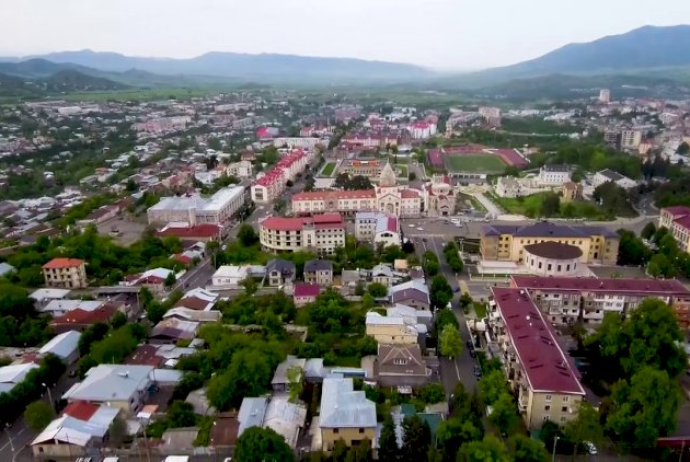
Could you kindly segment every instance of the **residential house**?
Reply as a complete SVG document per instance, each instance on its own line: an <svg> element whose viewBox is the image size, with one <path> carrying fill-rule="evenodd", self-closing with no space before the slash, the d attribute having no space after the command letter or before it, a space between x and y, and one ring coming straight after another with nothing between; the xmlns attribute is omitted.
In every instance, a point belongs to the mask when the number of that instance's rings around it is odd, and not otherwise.
<svg viewBox="0 0 690 462"><path fill-rule="evenodd" d="M638 183L635 181L617 172L607 169L605 169L596 173L592 180L592 184L595 188L599 186L608 182L612 182L616 184L624 189L630 189L636 187Z"/></svg>
<svg viewBox="0 0 690 462"><path fill-rule="evenodd" d="M383 316L375 311L371 311L367 313L365 322L367 335L372 337L380 344L416 344L419 339L419 333L415 327L414 323L406 322L405 318L399 317Z"/></svg>
<svg viewBox="0 0 690 462"><path fill-rule="evenodd" d="M660 216L658 224L658 228L665 227L674 238L680 250L686 252L690 252L690 207L682 206L673 206L660 209Z"/></svg>
<svg viewBox="0 0 690 462"><path fill-rule="evenodd" d="M353 378L347 378L333 376L323 379L319 426L321 434L322 450L326 452L332 451L336 441L342 439L348 447L358 446L365 438L371 442L372 448L376 447L376 430L377 426L376 407L375 403L367 399L364 391L354 391Z"/></svg>
<svg viewBox="0 0 690 462"><path fill-rule="evenodd" d="M63 300L67 298L72 291L68 289L42 288L36 290L29 295L29 299L30 298L36 301L35 305L37 309L39 309L45 306L49 303L54 300Z"/></svg>
<svg viewBox="0 0 690 462"><path fill-rule="evenodd" d="M377 358L375 364L375 375L380 386L388 387L401 386L408 386L417 387L425 385L431 377L432 371L427 366L418 344L409 344L405 345L397 344L379 344Z"/></svg>
<svg viewBox="0 0 690 462"><path fill-rule="evenodd" d="M316 299L321 293L321 287L315 284L297 283L294 287L294 291L293 298L294 302L297 307L301 307L309 303L313 303Z"/></svg>
<svg viewBox="0 0 690 462"><path fill-rule="evenodd" d="M79 350L78 345L81 333L74 331L68 331L54 337L39 350L40 355L52 354L56 356L69 366L79 359Z"/></svg>
<svg viewBox="0 0 690 462"><path fill-rule="evenodd" d="M583 188L581 184L570 181L565 183L564 183L561 190L562 194L562 201L566 203L581 199L583 192Z"/></svg>
<svg viewBox="0 0 690 462"><path fill-rule="evenodd" d="M290 402L286 394L275 395L270 398L263 397L253 398L244 398L241 405L237 417L239 422L238 437L247 429L253 427L270 428L283 437L291 448L295 449L302 429L305 427L307 410L303 405Z"/></svg>
<svg viewBox="0 0 690 462"><path fill-rule="evenodd" d="M371 273L371 281L385 285L386 287L390 287L396 282L401 279L400 277L395 275L391 267L387 265L382 264L378 264L372 268Z"/></svg>
<svg viewBox="0 0 690 462"><path fill-rule="evenodd" d="M333 285L333 265L331 261L327 260L318 259L316 260L311 260L305 263L304 268L304 281L310 284L316 284L323 287L329 287Z"/></svg>
<svg viewBox="0 0 690 462"><path fill-rule="evenodd" d="M517 179L513 177L507 176L498 177L495 189L497 196L504 198L513 198L518 197L523 195L521 183Z"/></svg>
<svg viewBox="0 0 690 462"><path fill-rule="evenodd" d="M358 241L368 242L376 245L380 244L384 246L397 245L401 245L401 232L399 219L395 216L387 214L383 212L357 212L355 215L355 236Z"/></svg>
<svg viewBox="0 0 690 462"><path fill-rule="evenodd" d="M517 398L518 409L529 431L536 430L549 420L561 427L577 416L576 408L585 397L585 392L579 380L579 374L568 356L561 348L552 328L548 324L526 290L517 288L502 288L492 287L493 299L490 303L491 313L489 317L490 329L506 377Z"/></svg>
<svg viewBox="0 0 690 462"><path fill-rule="evenodd" d="M296 274L296 269L293 262L281 259L271 259L266 266L266 276L270 287L278 287L292 285L294 282Z"/></svg>
<svg viewBox="0 0 690 462"><path fill-rule="evenodd" d="M290 383L289 372L292 369L298 369L299 373L296 380L303 381L303 375L307 359L299 358L289 355L286 359L278 365L274 374L271 384L274 392L288 392Z"/></svg>
<svg viewBox="0 0 690 462"><path fill-rule="evenodd" d="M49 327L55 332L59 334L65 332L73 330L81 332L96 323L109 323L124 304L110 301L103 304L94 310L88 311L78 308L59 316L54 317L49 323Z"/></svg>
<svg viewBox="0 0 690 462"><path fill-rule="evenodd" d="M150 387L153 383L153 374L154 368L150 366L102 364L90 369L82 382L76 383L61 397L70 403L79 402L86 402L101 405L101 404L122 409L126 414L133 415L140 409L148 395Z"/></svg>
<svg viewBox="0 0 690 462"><path fill-rule="evenodd" d="M175 344L181 340L191 340L195 338L199 328L199 322L183 320L176 317L169 317L160 321L152 330L149 336L149 342L155 344Z"/></svg>
<svg viewBox="0 0 690 462"><path fill-rule="evenodd" d="M200 287L198 287L185 293L183 297L175 304L175 308L183 308L187 309L207 312L212 309L219 298L218 294L211 292Z"/></svg>
<svg viewBox="0 0 690 462"><path fill-rule="evenodd" d="M36 310L43 314L47 314L53 317L61 316L71 311L78 309L89 312L93 311L103 306L106 302L99 300L54 300Z"/></svg>
<svg viewBox="0 0 690 462"><path fill-rule="evenodd" d="M422 280L414 279L410 281L390 287L388 293L390 304L402 304L407 305L419 310L429 310L431 306L429 290L425 283Z"/></svg>
<svg viewBox="0 0 690 462"><path fill-rule="evenodd" d="M56 258L42 266L43 273L46 286L70 289L86 288L88 284L86 273L86 262L80 259L66 258Z"/></svg>
<svg viewBox="0 0 690 462"><path fill-rule="evenodd" d="M223 265L218 268L212 277L212 284L215 288L236 289L241 287L241 283L249 277L248 266Z"/></svg>
<svg viewBox="0 0 690 462"><path fill-rule="evenodd" d="M39 365L32 362L27 363L13 364L1 367L0 368L0 393L5 393L10 392L13 388L24 380L26 376L31 370L38 369Z"/></svg>
<svg viewBox="0 0 690 462"><path fill-rule="evenodd" d="M537 177L537 181L540 186L558 186L571 181L571 169L568 165L554 164L546 164L541 167Z"/></svg>

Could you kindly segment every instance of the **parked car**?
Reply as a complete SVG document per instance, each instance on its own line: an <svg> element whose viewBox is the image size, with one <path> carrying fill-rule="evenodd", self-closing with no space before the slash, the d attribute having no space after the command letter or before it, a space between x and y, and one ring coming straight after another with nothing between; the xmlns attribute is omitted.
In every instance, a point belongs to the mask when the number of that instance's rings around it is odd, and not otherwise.
<svg viewBox="0 0 690 462"><path fill-rule="evenodd" d="M583 444L585 447L588 453L592 455L597 455L598 453L596 446L591 442L589 441L584 441Z"/></svg>
<svg viewBox="0 0 690 462"><path fill-rule="evenodd" d="M476 358L477 354L476 356L476 351L474 349L470 349L469 352L469 353L471 357L472 358Z"/></svg>

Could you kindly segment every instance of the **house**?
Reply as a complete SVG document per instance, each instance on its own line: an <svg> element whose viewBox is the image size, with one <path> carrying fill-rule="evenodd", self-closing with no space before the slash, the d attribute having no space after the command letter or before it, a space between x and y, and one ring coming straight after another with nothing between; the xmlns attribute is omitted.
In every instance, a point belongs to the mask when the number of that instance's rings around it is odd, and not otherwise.
<svg viewBox="0 0 690 462"><path fill-rule="evenodd" d="M660 216L658 224L658 228L665 227L674 238L680 250L686 252L690 250L690 207L682 206L673 206L660 209Z"/></svg>
<svg viewBox="0 0 690 462"><path fill-rule="evenodd" d="M569 166L560 164L546 164L541 167L537 177L537 181L540 186L558 186L571 181L571 169Z"/></svg>
<svg viewBox="0 0 690 462"><path fill-rule="evenodd" d="M241 287L241 283L248 278L249 274L247 266L222 265L218 268L212 277L212 285L217 288L235 289Z"/></svg>
<svg viewBox="0 0 690 462"><path fill-rule="evenodd" d="M418 310L413 307L401 304L395 304L395 305L386 309L387 317L403 317L406 323L415 325L417 330L420 331L420 326L423 325L429 328L433 326L433 312L422 310Z"/></svg>
<svg viewBox="0 0 690 462"><path fill-rule="evenodd" d="M380 243L382 246L397 245L401 245L401 235L399 219L395 216L380 212L357 212L355 215L355 236L358 241L368 242L375 245Z"/></svg>
<svg viewBox="0 0 690 462"><path fill-rule="evenodd" d="M498 177L498 179L495 187L495 191L498 196L504 198L513 198L518 197L522 195L521 184L518 180L512 177L508 176Z"/></svg>
<svg viewBox="0 0 690 462"><path fill-rule="evenodd" d="M237 418L240 423L238 431L238 437L247 429L253 427L270 428L283 437L291 448L296 449L299 436L306 423L307 408L300 404L290 403L287 395L275 395L270 398L263 397L251 398L244 398L240 407Z"/></svg>
<svg viewBox="0 0 690 462"><path fill-rule="evenodd" d="M247 429L253 427L261 427L263 423L263 419L268 405L268 398L264 397L245 397L242 401L240 408L237 415L237 420L239 421L238 438Z"/></svg>
<svg viewBox="0 0 690 462"><path fill-rule="evenodd" d="M262 248L266 251L278 253L285 252L310 251L321 255L332 254L337 247L345 247L346 225L341 215L337 213L325 213L308 217L293 217L289 218L273 216L263 219L259 224L259 237Z"/></svg>
<svg viewBox="0 0 690 462"><path fill-rule="evenodd" d="M306 359L300 358L293 356L288 356L285 361L281 362L277 367L272 380L271 384L274 392L288 392L289 390L290 380L288 376L289 371L294 368L299 369L299 373L298 380L301 382L306 363Z"/></svg>
<svg viewBox="0 0 690 462"><path fill-rule="evenodd" d="M197 322L182 320L176 317L169 317L160 321L152 330L149 336L149 342L155 344L174 344L181 340L191 340L195 338L199 328L199 323Z"/></svg>
<svg viewBox="0 0 690 462"><path fill-rule="evenodd" d="M353 379L335 376L324 378L322 389L320 412L319 429L321 433L322 451L331 452L337 440L342 439L348 447L358 446L365 438L371 442L372 448L376 446L376 433L377 423L375 403L367 399L364 391L355 391Z"/></svg>
<svg viewBox="0 0 690 462"><path fill-rule="evenodd" d="M31 370L38 369L39 365L32 362L26 363L14 364L0 367L0 393L10 392L14 387L23 381L26 376Z"/></svg>
<svg viewBox="0 0 690 462"><path fill-rule="evenodd" d="M79 350L78 345L81 335L79 332L71 330L63 333L56 336L43 346L39 351L40 355L52 354L58 357L69 366L79 359Z"/></svg>
<svg viewBox="0 0 690 462"><path fill-rule="evenodd" d="M86 288L88 284L86 273L86 262L80 259L66 258L55 258L42 266L43 273L46 286L70 289Z"/></svg>
<svg viewBox="0 0 690 462"><path fill-rule="evenodd" d="M121 411L119 408L85 402L69 403L60 417L52 421L31 443L34 460L59 459L71 460L76 457L83 456L97 452L103 444L112 423L118 416Z"/></svg>
<svg viewBox="0 0 690 462"><path fill-rule="evenodd" d="M153 367L140 365L126 365L102 364L90 369L82 382L76 383L61 397L71 403L83 401L95 404L101 404L122 409L126 413L132 415L136 413L144 403L153 382Z"/></svg>
<svg viewBox="0 0 690 462"><path fill-rule="evenodd" d="M432 372L427 366L418 344L379 344L377 358L375 364L375 374L378 380L379 386L408 386L417 387L425 385L429 381Z"/></svg>
<svg viewBox="0 0 690 462"><path fill-rule="evenodd" d="M50 328L55 332L59 334L67 331L74 330L81 332L92 325L98 323L109 323L119 310L119 306L117 302L106 302L94 310L88 311L79 308L69 311L63 315L54 317L49 324Z"/></svg>
<svg viewBox="0 0 690 462"><path fill-rule="evenodd" d="M429 310L431 306L429 293L429 289L423 281L417 279L413 279L404 283L390 287L388 293L390 304L402 304L407 305L419 310Z"/></svg>
<svg viewBox="0 0 690 462"><path fill-rule="evenodd" d="M155 294L163 294L166 289L165 282L172 274L177 281L184 273L184 270L176 274L174 271L166 268L153 268L155 269L150 269L140 274L132 275L126 277L123 284L127 286L136 286L145 287Z"/></svg>
<svg viewBox="0 0 690 462"><path fill-rule="evenodd" d="M304 281L310 284L316 284L323 287L330 287L333 283L333 266L332 262L328 260L317 259L315 260L311 260L305 263L304 268Z"/></svg>
<svg viewBox="0 0 690 462"><path fill-rule="evenodd" d="M4 262L0 263L0 278L4 277L16 272L16 268L9 264Z"/></svg>
<svg viewBox="0 0 690 462"><path fill-rule="evenodd" d="M61 316L71 311L78 309L89 312L96 310L105 304L105 301L89 300L54 300L43 306L37 309L37 311L43 314L47 314L53 317Z"/></svg>
<svg viewBox="0 0 690 462"><path fill-rule="evenodd" d="M212 309L219 298L219 295L199 287L186 292L182 298L175 304L175 308L182 308L200 311L209 311Z"/></svg>
<svg viewBox="0 0 690 462"><path fill-rule="evenodd" d="M295 285L293 299L296 306L299 307L306 305L306 304L314 302L321 293L321 287L315 284L297 283Z"/></svg>
<svg viewBox="0 0 690 462"><path fill-rule="evenodd" d="M608 182L612 182L616 184L624 189L630 189L636 187L638 183L635 181L617 172L607 169L605 169L596 173L593 178L592 184L595 188L599 186Z"/></svg>
<svg viewBox="0 0 690 462"><path fill-rule="evenodd" d="M371 278L372 282L380 283L387 287L391 287L394 283L396 281L400 279L398 276L395 276L393 271L389 265L378 264L372 268L371 273Z"/></svg>
<svg viewBox="0 0 690 462"><path fill-rule="evenodd" d="M365 324L366 326L366 335L370 336L375 339L378 343L391 344L416 344L419 338L419 334L413 323L406 322L405 318L399 317L384 316L374 311L367 312Z"/></svg>
<svg viewBox="0 0 690 462"><path fill-rule="evenodd" d="M581 184L570 181L563 184L561 192L562 192L562 201L567 203L568 202L574 201L582 198L583 192L583 188Z"/></svg>
<svg viewBox="0 0 690 462"><path fill-rule="evenodd" d="M293 262L281 259L271 259L266 266L266 275L270 287L278 287L290 285L294 282L296 274L296 269Z"/></svg>
<svg viewBox="0 0 690 462"><path fill-rule="evenodd" d="M31 293L28 297L36 301L35 302L36 308L39 309L54 300L65 300L72 291L68 289L40 288Z"/></svg>

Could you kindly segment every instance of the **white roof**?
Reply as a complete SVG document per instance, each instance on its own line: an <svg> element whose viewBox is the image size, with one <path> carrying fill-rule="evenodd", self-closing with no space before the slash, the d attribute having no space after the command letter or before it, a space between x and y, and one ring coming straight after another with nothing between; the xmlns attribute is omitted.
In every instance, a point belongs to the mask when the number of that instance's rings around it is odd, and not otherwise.
<svg viewBox="0 0 690 462"><path fill-rule="evenodd" d="M212 277L238 278L242 279L246 278L248 274L248 270L246 266L223 265L219 267Z"/></svg>
<svg viewBox="0 0 690 462"><path fill-rule="evenodd" d="M104 305L105 301L75 300L52 300L45 306L38 309L41 312L68 312L76 309L80 309L84 311L90 312L94 311Z"/></svg>
<svg viewBox="0 0 690 462"><path fill-rule="evenodd" d="M78 344L81 333L74 331L68 331L54 337L39 350L39 353L44 354L51 353L62 359L68 358L71 355L78 349Z"/></svg>
<svg viewBox="0 0 690 462"><path fill-rule="evenodd" d="M173 317L196 322L214 322L220 320L221 314L219 311L200 311L182 307L175 307L166 312L163 317L164 319Z"/></svg>
<svg viewBox="0 0 690 462"><path fill-rule="evenodd" d="M174 271L166 268L155 268L146 271L140 275L140 279L151 277L157 277L162 279L166 279L171 273L175 275Z"/></svg>
<svg viewBox="0 0 690 462"><path fill-rule="evenodd" d="M238 438L243 432L243 431L251 427L256 427L262 425L267 406L267 398L263 397L248 397L243 399L239 411L237 415L237 419L239 423L238 434Z"/></svg>
<svg viewBox="0 0 690 462"><path fill-rule="evenodd" d="M102 364L90 369L82 382L76 384L63 395L63 399L67 399L72 401L79 400L98 402L117 401L127 401L137 393L143 390L150 384L153 368L152 366L136 365L124 365Z"/></svg>
<svg viewBox="0 0 690 462"><path fill-rule="evenodd" d="M334 377L326 377L323 382L320 421L320 426L325 428L364 427L377 427L375 403L366 398L364 391L355 391L352 378Z"/></svg>
<svg viewBox="0 0 690 462"><path fill-rule="evenodd" d="M411 289L416 289L425 293L429 295L429 290L427 285L421 280L417 279L415 279L390 287L389 294L404 290Z"/></svg>
<svg viewBox="0 0 690 462"><path fill-rule="evenodd" d="M184 294L183 298L189 298L193 297L197 298L211 302L215 302L219 297L219 295L213 292L204 289L200 287L188 291Z"/></svg>
<svg viewBox="0 0 690 462"><path fill-rule="evenodd" d="M29 297L35 300L40 301L49 299L52 300L58 299L62 299L68 296L71 291L67 289L58 289L44 288L40 288L31 293Z"/></svg>
<svg viewBox="0 0 690 462"><path fill-rule="evenodd" d="M22 382L29 371L39 368L39 365L32 363L21 363L23 364L7 365L9 366L0 367L0 393L8 392L14 388L18 383Z"/></svg>
<svg viewBox="0 0 690 462"><path fill-rule="evenodd" d="M57 440L66 443L81 446L86 446L92 438L103 438L113 421L119 413L120 409L116 407L100 406L87 422L68 415L64 415L54 420L33 440L32 445L42 443L48 441Z"/></svg>
<svg viewBox="0 0 690 462"><path fill-rule="evenodd" d="M289 402L287 395L274 396L270 401L264 415L263 426L272 429L285 438L288 444L293 448L296 446L300 428L303 428L305 424L307 411L306 407Z"/></svg>
<svg viewBox="0 0 690 462"><path fill-rule="evenodd" d="M175 384L179 383L184 375L182 371L170 369L155 369L151 376L153 380L157 383Z"/></svg>
<svg viewBox="0 0 690 462"><path fill-rule="evenodd" d="M371 311L366 314L366 325L400 325L400 326L405 324L403 317L394 317L384 316L376 312Z"/></svg>

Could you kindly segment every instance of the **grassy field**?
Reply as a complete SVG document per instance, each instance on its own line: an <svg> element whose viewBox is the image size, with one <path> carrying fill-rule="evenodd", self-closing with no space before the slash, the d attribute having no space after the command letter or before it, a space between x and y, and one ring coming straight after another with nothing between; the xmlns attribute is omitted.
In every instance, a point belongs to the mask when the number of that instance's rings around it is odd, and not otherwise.
<svg viewBox="0 0 690 462"><path fill-rule="evenodd" d="M500 173L505 170L506 165L500 157L487 154L470 154L466 155L449 155L445 158L448 169L452 172L485 173Z"/></svg>
<svg viewBox="0 0 690 462"><path fill-rule="evenodd" d="M335 169L336 165L335 163L331 162L330 162L326 164L321 172L322 176L331 176Z"/></svg>
<svg viewBox="0 0 690 462"><path fill-rule="evenodd" d="M565 203L561 201L559 213L551 217L541 217L541 206L546 193L540 193L528 196L513 198L503 198L493 195L491 199L495 202L508 213L513 214L524 215L531 218L584 218L596 220L612 219L594 203L585 201L576 201Z"/></svg>

